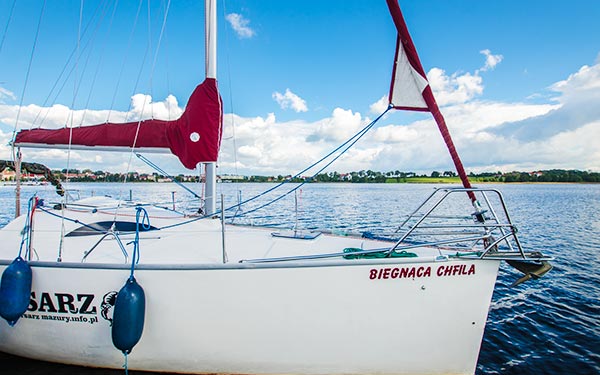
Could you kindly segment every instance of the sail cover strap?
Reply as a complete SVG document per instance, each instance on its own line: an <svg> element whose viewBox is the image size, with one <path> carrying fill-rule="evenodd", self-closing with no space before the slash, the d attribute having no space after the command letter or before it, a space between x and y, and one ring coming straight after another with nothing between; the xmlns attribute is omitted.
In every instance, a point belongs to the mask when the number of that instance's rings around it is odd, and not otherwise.
<svg viewBox="0 0 600 375"><path fill-rule="evenodd" d="M126 123L110 123L72 128L23 130L18 133L15 140L15 146L36 146L51 145L59 147L69 145L73 148L84 146L81 148L97 147L121 148L125 151L133 149L166 149L178 157L182 164L189 169L194 169L199 162L213 162L217 160L222 134L222 102L218 91L216 79L207 78L204 82L197 86L190 98L183 114L177 120L169 121L152 119Z"/></svg>
<svg viewBox="0 0 600 375"><path fill-rule="evenodd" d="M470 189L471 185L455 147L444 119L435 100L432 91L403 17L397 0L387 0L388 7L398 32L395 63L389 97L389 104L397 109L431 112L436 122L463 184L466 189ZM469 198L475 203L476 197L472 191L468 191Z"/></svg>

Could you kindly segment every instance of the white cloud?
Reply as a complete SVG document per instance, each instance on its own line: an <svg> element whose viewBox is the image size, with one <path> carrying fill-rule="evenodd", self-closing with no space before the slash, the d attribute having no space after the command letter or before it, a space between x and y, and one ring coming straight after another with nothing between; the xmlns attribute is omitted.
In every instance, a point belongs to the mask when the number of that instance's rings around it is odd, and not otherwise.
<svg viewBox="0 0 600 375"><path fill-rule="evenodd" d="M128 114L129 121L150 118L169 120L177 119L183 113L183 109L178 106L177 100L173 95L169 95L164 101L158 102L153 102L151 95L135 94L131 100L131 109Z"/></svg>
<svg viewBox="0 0 600 375"><path fill-rule="evenodd" d="M486 56L486 59L484 67L480 68L479 72L480 71L485 71L492 70L503 60L503 56L498 54L499 55L493 55L489 49L485 49L479 52L485 56Z"/></svg>
<svg viewBox="0 0 600 375"><path fill-rule="evenodd" d="M237 34L241 38L251 38L255 35L255 31L251 28L249 26L250 21L244 18L244 16L236 13L231 13L226 15L226 19Z"/></svg>
<svg viewBox="0 0 600 375"><path fill-rule="evenodd" d="M343 142L351 137L367 124L368 119L363 119L360 113L355 113L350 110L345 110L341 108L335 108L331 117L319 121L314 124L315 130L307 137L307 141L312 142L324 141L331 142Z"/></svg>
<svg viewBox="0 0 600 375"><path fill-rule="evenodd" d="M4 103L4 99L7 98L11 99L12 100L16 100L16 97L13 92L9 91L9 90L2 87L0 87L0 103Z"/></svg>
<svg viewBox="0 0 600 375"><path fill-rule="evenodd" d="M600 95L600 62L593 66L584 65L577 72L572 74L566 79L550 86L551 90L562 94L561 101L580 100L582 96L588 97L592 96L596 100Z"/></svg>
<svg viewBox="0 0 600 375"><path fill-rule="evenodd" d="M465 103L481 95L484 89L483 80L479 73L492 70L503 60L503 56L498 54L494 56L488 48L479 52L486 57L484 66L473 73L466 72L461 74L455 72L451 75L447 75L443 69L437 68L432 68L427 74L427 76L437 101L440 106L463 103Z"/></svg>
<svg viewBox="0 0 600 375"><path fill-rule="evenodd" d="M442 110L467 171L526 170L558 168L573 168L600 171L600 151L596 144L600 134L600 107L589 103L600 101L600 64L584 67L564 80L549 87L559 95L555 101L543 103L481 101L476 98L483 93L483 78L477 74L465 73L448 75L440 69L433 69L430 73L439 101L445 104ZM271 115L266 118L238 119L236 134L243 134L243 138L237 137L238 155L238 167L247 173L284 174L297 172L329 152L353 135L371 120L349 109L336 108L328 117L312 122L299 121L280 123ZM430 114L422 113L418 120L403 124L399 120L406 118L391 111L378 125L329 169L344 172L363 169L384 171L399 170L429 173L433 170L453 170L452 163L435 123ZM228 151L223 154L221 165L223 170L233 167L231 148L224 146ZM384 97L370 107L386 102Z"/></svg>
<svg viewBox="0 0 600 375"><path fill-rule="evenodd" d="M483 89L483 79L473 74L447 74L440 70L434 70L432 76L437 84L437 93L445 95L442 111L467 171L525 170L559 168L571 168L600 171L600 151L596 141L600 136L600 64L584 67L548 88L557 94L555 100L544 103L510 102L484 101L477 98ZM296 173L333 150L371 121L367 116L347 108L336 108L327 116L314 121L279 121L273 113L246 119L234 114L224 114L224 138L220 154L219 173L263 174L282 175ZM397 170L429 173L433 170L451 170L453 165L430 113L415 113L408 117L393 111L328 169L343 172L365 169L382 171ZM126 153L107 153L98 158L97 153L78 152L70 155L71 167L125 171L130 155ZM148 109L152 106L155 116L167 116L181 111L174 96L155 104L149 96L137 95L131 99L134 116L149 115ZM67 107L56 105L46 109L30 105L22 108L23 124L30 124L40 111L47 114L45 122L54 126L63 126L70 112ZM0 121L7 125L0 132L0 157L10 158L8 127L12 129L17 107L0 104ZM26 160L47 162L53 168L65 168L65 151L51 150L26 150ZM186 173L175 157L151 156L164 169L173 173ZM107 118L108 112L88 110L85 122ZM112 112L110 120L125 119L126 112ZM146 165L138 162L129 169L151 171ZM81 121L82 114L76 110L74 118ZM232 138L233 133L232 124L235 124L235 144Z"/></svg>
<svg viewBox="0 0 600 375"><path fill-rule="evenodd" d="M66 126L77 126L98 124L108 122L124 122L152 118L165 120L176 119L184 112L178 105L177 99L170 94L164 101L153 102L150 95L136 94L131 99L131 108L129 112L103 110L72 110L66 106L60 104L56 104L50 107L41 107L33 104L22 107L19 116L18 129L27 129L40 127L47 128L58 128ZM0 121L7 125L14 126L18 109L18 105L4 105L0 103Z"/></svg>
<svg viewBox="0 0 600 375"><path fill-rule="evenodd" d="M235 166L241 173L252 174L286 174L308 165L321 156L325 145L305 141L313 132L316 124L300 121L278 122L273 114L264 117L243 118L236 115L226 114L224 121L224 134L232 134L231 126L235 123L235 144L238 150L233 150L233 141L224 141L222 145L219 163L222 173L227 173L227 167L230 173L234 171ZM238 165L233 164L237 158ZM238 153L235 158L233 152Z"/></svg>
<svg viewBox="0 0 600 375"><path fill-rule="evenodd" d="M419 136L419 131L413 127L393 125L387 125L377 128L374 132L373 140L383 143L395 143L412 142L417 140Z"/></svg>
<svg viewBox="0 0 600 375"><path fill-rule="evenodd" d="M297 95L292 92L287 88L284 95L279 92L274 92L272 96L274 100L278 103L281 108L284 109L290 108L296 112L307 112L308 108L304 99L301 98Z"/></svg>
<svg viewBox="0 0 600 375"><path fill-rule="evenodd" d="M503 136L512 138L521 142L530 142L548 140L562 133L570 132L594 122L600 119L600 107L598 103L600 99L600 63L593 66L583 66L576 73L572 74L566 79L550 86L550 90L559 94L553 101L558 104L554 105L551 111L539 116L505 124L497 129L496 133ZM600 129L596 135L600 137ZM578 147L576 144L571 146Z"/></svg>
<svg viewBox="0 0 600 375"><path fill-rule="evenodd" d="M370 105L370 109L369 107L371 113L379 115L385 111L388 107L389 103L389 99L388 95L384 95L376 102Z"/></svg>
<svg viewBox="0 0 600 375"><path fill-rule="evenodd" d="M74 126L99 124L109 121L117 123L148 118L152 117L165 120L178 118L184 110L178 106L176 98L170 94L164 101L154 102L149 95L136 94L131 98L131 112L100 110L78 110L72 111L64 105L56 104L50 107L41 107L33 104L22 107L19 116L18 129L27 129L39 127L48 128L60 128L66 126ZM127 153L104 153L100 155L96 152L72 151L68 154L67 150L37 149L23 149L24 161L33 161L47 163L49 167L59 169L66 168L66 160L68 155L71 167L82 169L86 168L107 170L115 172L125 172L131 155ZM0 103L0 122L6 132L0 131L0 159L11 159L10 141L18 110L18 105L8 105ZM182 169L174 156L155 156L157 160L161 160L161 166L169 165L174 171ZM151 168L134 158L134 169L142 172L154 172Z"/></svg>
<svg viewBox="0 0 600 375"><path fill-rule="evenodd" d="M428 79L437 101L440 106L460 103L464 103L483 93L483 80L478 74L465 73L461 75L454 73L449 77L444 70L437 68L432 68L427 74Z"/></svg>

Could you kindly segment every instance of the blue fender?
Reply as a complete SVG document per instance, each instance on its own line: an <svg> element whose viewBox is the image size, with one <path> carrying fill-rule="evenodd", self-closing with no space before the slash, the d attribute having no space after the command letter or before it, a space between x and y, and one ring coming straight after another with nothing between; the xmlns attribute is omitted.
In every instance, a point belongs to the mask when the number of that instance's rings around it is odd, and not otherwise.
<svg viewBox="0 0 600 375"><path fill-rule="evenodd" d="M136 281L132 275L118 293L115 303L113 314L112 339L114 346L125 354L129 354L141 337L143 330L145 315L145 294L142 288Z"/></svg>
<svg viewBox="0 0 600 375"><path fill-rule="evenodd" d="M29 263L19 256L4 270L1 278L0 287L0 316L7 320L10 326L14 326L20 317L26 312L30 302L31 289L32 283L32 271Z"/></svg>

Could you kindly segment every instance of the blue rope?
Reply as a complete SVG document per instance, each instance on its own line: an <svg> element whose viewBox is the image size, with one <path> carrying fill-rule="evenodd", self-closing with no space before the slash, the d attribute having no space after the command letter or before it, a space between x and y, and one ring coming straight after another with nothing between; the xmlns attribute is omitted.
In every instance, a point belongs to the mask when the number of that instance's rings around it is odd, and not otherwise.
<svg viewBox="0 0 600 375"><path fill-rule="evenodd" d="M24 232L25 240L26 238L25 243L26 251L25 256L27 256L27 251L29 250L30 246L31 223L32 211L32 206L34 199L35 196L29 199L28 202L26 221L23 232ZM21 248L18 255L21 256Z"/></svg>
<svg viewBox="0 0 600 375"><path fill-rule="evenodd" d="M19 250L18 257L20 258L22 254L23 246L25 244L26 251L25 256L27 257L30 246L30 242L31 229L30 225L32 212L32 206L36 197L35 193L28 201L27 216L26 214L25 224L21 234L22 234L22 237Z"/></svg>
<svg viewBox="0 0 600 375"><path fill-rule="evenodd" d="M227 211L247 203L267 194L283 185L283 184L291 182L294 178L298 177L322 162L340 150L345 147L343 151L329 163L324 167L315 173L312 177L316 176L320 172L330 165L342 155L373 127L389 110L394 107L390 105L385 111L369 124L362 129L346 141L329 153L308 167L273 187L253 197L225 209ZM307 182L303 182L302 184L289 192L270 203L272 203L282 198L302 186ZM256 211L258 209L263 208L266 206L264 205L258 208L248 212L244 213L245 214Z"/></svg>
<svg viewBox="0 0 600 375"><path fill-rule="evenodd" d="M204 219L210 216L207 215L203 215L183 222L165 226L157 229L162 230L169 229L171 228L188 224ZM217 215L221 212L218 212L213 215Z"/></svg>
<svg viewBox="0 0 600 375"><path fill-rule="evenodd" d="M91 229L100 233L106 233L106 231L102 230L99 229L90 225L86 224L82 222L77 219L72 219L65 216L62 216L52 212L42 207L39 207L41 211L48 214L65 220L71 222L78 224L80 224L85 227Z"/></svg>
<svg viewBox="0 0 600 375"><path fill-rule="evenodd" d="M83 226L99 233L107 233L105 231L84 223L76 219L72 219L65 216L64 217L42 207L39 207L41 211L48 214L59 218L63 218L67 221L82 225ZM170 225L154 229L157 230L162 230L170 228L188 224L205 218L208 216L200 216L183 222Z"/></svg>
<svg viewBox="0 0 600 375"><path fill-rule="evenodd" d="M288 179L258 195L228 208L225 210L229 210L251 201L272 191L295 178L319 164L340 150L343 150L329 162L311 176L311 179L320 173L332 164L344 154L368 132L393 106L389 105L387 109L373 121L331 152L310 166L299 172L294 176ZM256 208L246 212L243 212L240 216L246 215L261 209L278 201L303 186L307 181L305 180L294 188L274 199ZM235 219L236 215L233 216Z"/></svg>
<svg viewBox="0 0 600 375"><path fill-rule="evenodd" d="M232 210L261 197L277 189L283 185L290 182L295 178L318 165L339 151L342 150L337 156L311 176L311 178L320 173L343 155L369 131L393 106L390 104L386 110L370 123L347 140L339 146L317 161L294 175L271 188L266 190L259 194L224 209L224 211L228 211ZM178 182L167 173L155 164L140 154L136 153L137 157L162 174L168 176L178 185L198 198L200 198L191 190ZM269 202L258 207L250 211L241 213L239 216L243 216L263 208L283 198L303 186L307 182L305 181L298 186L292 189ZM208 216L203 216L185 222L163 227L162 229L170 228L190 223ZM234 218L239 215L237 213L229 218ZM215 215L221 214L218 210Z"/></svg>
<svg viewBox="0 0 600 375"><path fill-rule="evenodd" d="M128 356L127 352L123 352L125 358L125 362L123 366L125 370L125 374L128 375Z"/></svg>
<svg viewBox="0 0 600 375"><path fill-rule="evenodd" d="M132 260L131 271L130 276L130 280L134 278L134 270L135 266L139 261L140 257L139 250L139 240L140 224L143 230L150 230L150 222L148 214L146 210L142 207L136 207L136 232L134 241L132 241L134 246Z"/></svg>

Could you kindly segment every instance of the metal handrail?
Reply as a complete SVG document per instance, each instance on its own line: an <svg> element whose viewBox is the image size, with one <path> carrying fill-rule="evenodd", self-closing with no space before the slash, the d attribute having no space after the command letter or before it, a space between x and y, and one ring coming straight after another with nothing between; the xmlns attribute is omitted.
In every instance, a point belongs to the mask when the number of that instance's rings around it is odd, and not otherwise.
<svg viewBox="0 0 600 375"><path fill-rule="evenodd" d="M437 236L450 235L456 236L474 234L473 228L480 228L485 230L475 242L484 241L483 256L496 249L499 244L503 242L507 245L511 252L518 252L524 258L526 257L516 233L517 231L510 218L503 196L497 189L487 188L438 188L406 218L396 230L396 234L410 222L416 220L403 234L390 249L390 252L400 248L406 248L402 245L410 236L421 235ZM466 223L454 224L426 223L427 219L440 218L433 214L451 194L469 191L481 194L483 198L485 212L489 212L491 216L483 223ZM505 222L501 220L486 193L495 193L504 214ZM464 242L468 240L473 240L473 237L457 237L449 240L428 242L424 245L433 246L444 244ZM423 233L423 230L440 229L455 229L457 228L471 229L471 231L444 231ZM493 239L492 232L499 232L499 239L494 239L492 243L488 243L488 239ZM465 219L465 217L453 217L457 219ZM513 240L517 250L513 246L511 239ZM423 212L427 206L432 205ZM444 194L439 197L440 193Z"/></svg>
<svg viewBox="0 0 600 375"><path fill-rule="evenodd" d="M449 250L461 253L476 251L469 255L479 258L491 257L495 259L501 257L513 258L517 256L523 259L528 259L527 255L523 250L516 234L517 230L510 218L502 195L497 189L485 188L438 188L407 217L393 233L397 233L403 229L407 229L391 247L356 251L351 255L363 255L375 253L384 253L389 258L394 251L404 251L424 247L437 248L440 255ZM469 191L483 195L484 208L482 212L489 212L491 217L486 217L484 222L464 223L427 223L428 219L451 218L457 220L474 220L473 216L459 216L435 215L436 210L453 194ZM240 263L259 263L312 260L348 256L348 253L337 252L290 257L250 259L241 260ZM503 215L502 219L498 215L486 193L494 193L499 201ZM453 236L446 239L414 241L416 236ZM498 250L498 245L506 243L509 251ZM416 221L408 227L405 226L411 221ZM435 230L431 232L423 232L428 230ZM466 229L459 232L459 228ZM477 250L478 243L481 249Z"/></svg>
<svg viewBox="0 0 600 375"><path fill-rule="evenodd" d="M103 235L90 249L90 250L84 252L84 255L81 262L83 263L87 260L86 259L97 247L106 237L111 236L116 240L125 258L125 263L128 263L128 255L126 250L122 242L119 237L117 232L110 230Z"/></svg>

